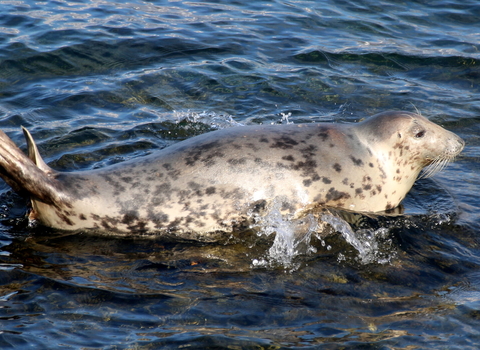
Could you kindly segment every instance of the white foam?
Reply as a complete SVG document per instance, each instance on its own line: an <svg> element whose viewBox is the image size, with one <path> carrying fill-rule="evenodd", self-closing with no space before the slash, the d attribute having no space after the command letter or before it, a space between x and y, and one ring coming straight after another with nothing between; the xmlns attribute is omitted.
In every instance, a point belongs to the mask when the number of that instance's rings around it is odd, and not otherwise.
<svg viewBox="0 0 480 350"><path fill-rule="evenodd" d="M255 222L251 227L257 230L259 236L269 236L274 235L273 243L263 257L252 260L252 267L267 267L282 266L292 271L299 267L299 263L295 261L295 257L317 252L316 248L311 244L312 234L319 239L322 247L329 251L333 248L325 242L323 228L327 224L343 237L358 253L355 260L362 264L376 263L381 264L390 263L395 254L391 252L392 241L389 237L390 229L383 227L377 229L369 228L363 228L355 231L345 220L332 214L323 213L318 220L313 214L309 214L301 219L295 219L289 214L281 213L282 204L285 199L275 198L263 216L251 214ZM339 262L346 260L345 252L340 252L337 257Z"/></svg>
<svg viewBox="0 0 480 350"><path fill-rule="evenodd" d="M244 125L235 121L231 115L225 114L221 114L214 112L209 112L205 111L201 112L183 111L174 111L174 118L177 124L183 121L187 121L195 123L201 123L209 126L215 129L223 129L238 126Z"/></svg>
<svg viewBox="0 0 480 350"><path fill-rule="evenodd" d="M317 230L317 222L312 214L300 219L292 219L291 215L281 214L281 210L283 199L276 198L271 205L266 215L255 217L255 224L253 225L258 231L258 235L269 236L273 234L275 235L273 243L264 258L252 260L252 267L263 267L280 265L290 269L295 269L299 266L294 263L294 257L316 251L314 247L310 245L311 234Z"/></svg>
<svg viewBox="0 0 480 350"><path fill-rule="evenodd" d="M365 229L360 229L355 232L346 221L334 215L328 214L324 214L320 217L322 221L328 223L336 232L340 233L345 240L359 252L358 259L362 264L376 263L383 264L389 263L391 261L393 254L391 254L385 245L391 245L392 241L388 239L389 229L384 227L376 229L369 228ZM344 254L339 255L339 261L345 260Z"/></svg>

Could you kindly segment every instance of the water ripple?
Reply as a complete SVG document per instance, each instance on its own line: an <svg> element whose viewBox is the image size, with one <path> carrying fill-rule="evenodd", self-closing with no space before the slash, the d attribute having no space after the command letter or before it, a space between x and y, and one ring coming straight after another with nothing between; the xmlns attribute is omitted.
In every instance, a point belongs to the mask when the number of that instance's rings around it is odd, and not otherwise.
<svg viewBox="0 0 480 350"><path fill-rule="evenodd" d="M43 228L27 228L23 219L25 201L1 185L0 320L0 347L26 348L95 347L185 347L189 346L248 347L315 347L442 348L475 349L478 342L478 290L479 168L480 54L478 23L480 4L475 0L404 1L382 0L310 0L220 1L43 1L1 1L0 7L0 125L18 145L25 145L20 125L30 128L46 160L60 170L93 169L140 156L208 130L240 124L280 123L286 115L289 122L351 122L388 109L418 110L467 140L466 151L432 182L419 182L404 202L406 213L401 217L362 218L351 223L356 242L344 231L295 243L289 240L290 221L274 220L279 237L267 221L268 238L249 232L229 238L228 244L199 244L162 240L100 238L82 234L66 236ZM371 253L368 264L360 264L363 253ZM284 269L282 261L295 268Z"/></svg>

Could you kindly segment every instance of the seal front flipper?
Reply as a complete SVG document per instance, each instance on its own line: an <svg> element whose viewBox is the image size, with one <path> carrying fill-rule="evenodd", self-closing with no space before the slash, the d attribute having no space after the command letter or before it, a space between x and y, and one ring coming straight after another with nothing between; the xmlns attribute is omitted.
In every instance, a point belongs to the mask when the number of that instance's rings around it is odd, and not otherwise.
<svg viewBox="0 0 480 350"><path fill-rule="evenodd" d="M55 178L56 172L47 165L43 160L40 155L32 137L27 130L23 128L24 133L28 144L29 156L26 156L4 132L0 130L0 177L17 192L25 196L30 197L32 201L37 200L49 205L59 206L67 201L67 197L61 190L61 185Z"/></svg>

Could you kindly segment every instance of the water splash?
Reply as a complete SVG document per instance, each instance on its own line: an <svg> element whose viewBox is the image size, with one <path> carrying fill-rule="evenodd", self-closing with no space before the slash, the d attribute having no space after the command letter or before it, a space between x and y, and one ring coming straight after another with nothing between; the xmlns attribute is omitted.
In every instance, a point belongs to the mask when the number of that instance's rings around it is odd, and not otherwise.
<svg viewBox="0 0 480 350"><path fill-rule="evenodd" d="M293 124L295 123L289 120L289 116L290 118L292 114L291 112L287 113L282 113L284 112L280 113L280 114L282 118L281 119L281 123L284 124Z"/></svg>
<svg viewBox="0 0 480 350"><path fill-rule="evenodd" d="M331 246L327 245L324 239L325 235L332 231L340 234L358 253L354 259L362 264L376 263L381 264L390 263L395 254L392 250L393 243L390 237L390 229L385 227L375 228L368 227L354 230L348 222L336 215L329 213L323 213L318 217L311 213L300 219L295 219L290 215L281 212L282 200L276 197L266 214L256 216L251 214L255 222L251 227L257 230L257 235L267 237L274 235L273 243L263 257L252 260L252 267L269 267L282 266L293 271L301 265L294 259L301 255L316 253L317 249L311 244L312 235L319 239L322 246L327 250L332 250ZM339 252L338 261L348 260L343 252Z"/></svg>
<svg viewBox="0 0 480 350"><path fill-rule="evenodd" d="M220 114L213 112L209 112L205 111L201 112L181 111L174 111L174 117L177 124L183 121L187 121L193 123L201 123L209 126L214 129L223 129L236 126L242 126L243 124L235 121L231 115L225 114Z"/></svg>
<svg viewBox="0 0 480 350"><path fill-rule="evenodd" d="M270 209L266 215L256 217L254 226L252 227L258 229L258 236L270 236L275 233L274 241L265 257L260 259L252 259L252 267L270 267L280 265L292 270L298 268L299 264L294 262L294 258L300 255L316 252L316 250L310 243L312 233L316 232L318 228L318 223L314 216L310 214L301 219L292 219L290 215L281 214L282 200L275 199Z"/></svg>
<svg viewBox="0 0 480 350"><path fill-rule="evenodd" d="M336 232L340 233L345 240L358 251L358 261L364 264L374 263L385 264L389 263L395 254L391 252L392 241L389 237L389 229L385 227L381 227L377 229L369 228L359 229L355 231L346 221L337 216L330 214L322 214L320 219L324 222L329 224ZM342 261L346 259L344 255L340 253L337 260Z"/></svg>
<svg viewBox="0 0 480 350"><path fill-rule="evenodd" d="M371 249L371 246L369 242L366 243L361 241L357 238L355 233L347 222L340 218L336 216L329 214L324 214L320 217L322 221L328 223L335 231L340 233L348 243L354 247L359 253L362 261L368 256Z"/></svg>

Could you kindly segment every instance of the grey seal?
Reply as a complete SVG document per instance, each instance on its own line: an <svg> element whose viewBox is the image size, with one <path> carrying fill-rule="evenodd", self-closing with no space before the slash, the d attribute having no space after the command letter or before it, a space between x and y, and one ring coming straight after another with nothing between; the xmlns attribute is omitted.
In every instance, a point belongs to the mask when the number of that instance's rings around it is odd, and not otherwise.
<svg viewBox="0 0 480 350"><path fill-rule="evenodd" d="M404 198L423 169L426 176L430 176L461 152L465 141L417 113L391 111L378 114L359 123L325 123L239 126L210 132L183 141L149 155L100 169L76 172L56 172L42 160L31 134L24 128L28 146L28 157L12 142L4 132L0 132L0 176L15 190L29 197L31 201L29 218L49 227L65 230L94 230L107 233L128 234L172 234L187 238L207 237L216 232L229 232L241 226L253 216L265 213L274 200L282 204L281 212L292 217L300 217L308 210L320 207L332 207L361 212L379 212L395 208Z"/></svg>

